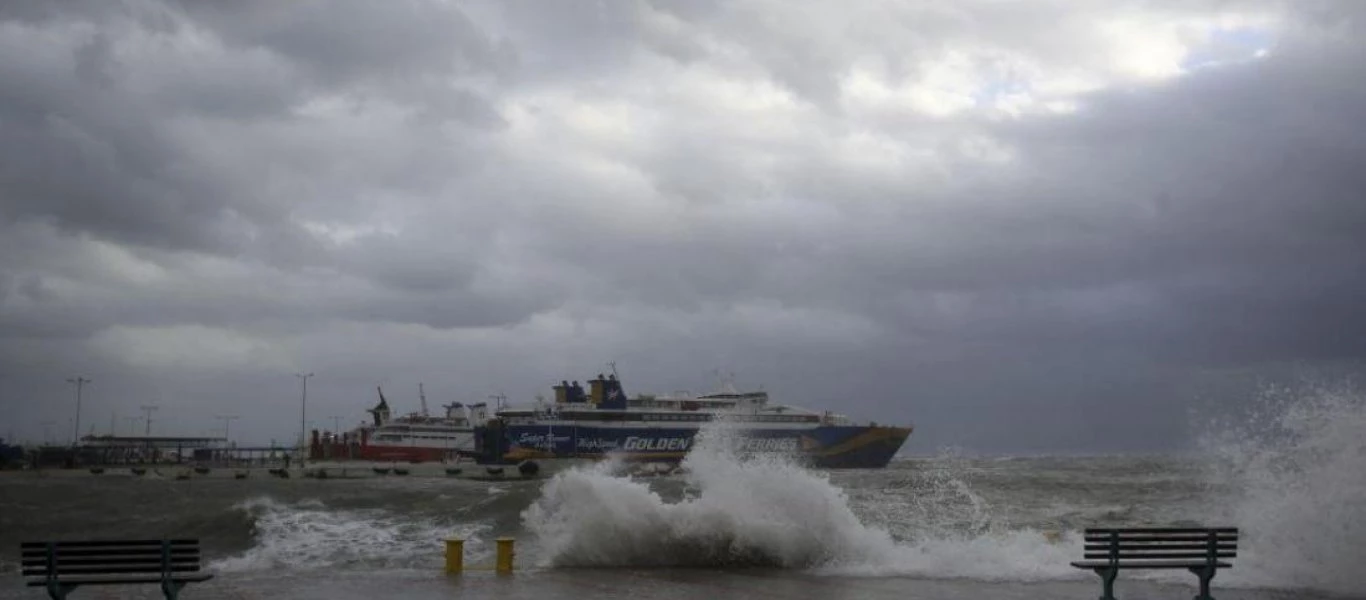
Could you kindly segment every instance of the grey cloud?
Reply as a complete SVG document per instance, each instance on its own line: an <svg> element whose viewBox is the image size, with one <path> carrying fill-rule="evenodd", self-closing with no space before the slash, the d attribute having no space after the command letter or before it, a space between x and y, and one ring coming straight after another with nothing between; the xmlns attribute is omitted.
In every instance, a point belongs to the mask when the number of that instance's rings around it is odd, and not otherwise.
<svg viewBox="0 0 1366 600"><path fill-rule="evenodd" d="M213 156L212 146L188 146L221 142L197 136L205 126L231 136L250 121L266 124L290 118L295 106L318 88L298 87L298 64L314 72L350 62L335 56L337 40L314 40L321 45L280 48L306 54L272 54L231 44L269 42L270 33L239 32L243 41L230 37L234 30L218 31L230 46L216 50L213 37L197 51L180 46L174 34L187 34L193 23L171 11L163 12L172 27L166 32L149 31L135 18L90 6L88 11L61 17L85 19L101 33L72 39L28 37L41 45L0 58L0 74L9 84L0 99L4 144L0 145L0 189L5 197L0 212L11 218L49 219L74 231L93 230L131 243L232 254L250 251L249 229L266 229L287 246L299 246L305 234L281 227L287 213L280 206L296 199L278 198L269 190L243 188L238 170L266 185L272 169L300 160L290 156ZM405 64L357 65L354 72L320 76L320 85L347 84L347 78L401 73L417 82L397 98L426 106L422 113L485 127L501 122L498 115L476 91L421 82L423 77L459 75L471 69L491 67L495 52L457 11L439 9L430 15L411 13L409 21L424 24L425 36L389 38L384 48L359 48L362 54L381 52L383 61L403 60ZM414 168L399 168L379 185L411 186L446 168L421 168L437 159L433 149L376 148L374 159L390 160L385 151L413 161ZM284 40L299 40L331 29L331 21L303 15L282 35ZM119 35L141 62L124 66L111 50L111 35ZM174 51L152 56L156 42L208 54L188 58ZM267 14L253 22L269 26L277 6L261 5ZM376 15L357 15L356 24L374 23ZM251 166L246 169L210 161L222 159ZM418 139L437 144L442 139L425 134ZM327 172L314 170L304 176L326 176ZM231 224L245 218L246 228Z"/></svg>
<svg viewBox="0 0 1366 600"><path fill-rule="evenodd" d="M9 82L0 98L0 212L10 219L46 219L71 231L96 231L124 242L176 248L227 250L238 242L215 227L230 204L227 191L214 187L201 171L209 167L188 160L155 112L150 112L124 89L111 89L109 81L118 70L107 57L109 39L99 36L66 43L21 30L16 43L32 42L27 53L6 53L0 60L0 77Z"/></svg>
<svg viewBox="0 0 1366 600"><path fill-rule="evenodd" d="M439 244L402 245L388 239L378 243L367 244L355 250L359 271L367 274L368 278L403 291L420 292L438 292L468 285L474 276L474 256L461 256L451 252L439 250Z"/></svg>
<svg viewBox="0 0 1366 600"><path fill-rule="evenodd" d="M612 359L626 367L630 391L704 386L711 367L734 370L785 400L920 425L915 451L956 443L997 450L1161 449L1183 442L1192 383L1208 368L1235 369L1280 361L1351 362L1366 358L1366 325L1353 302L1366 295L1366 141L1348 124L1365 121L1361 38L1328 30L1360 31L1358 10L1294 7L1270 57L1202 69L1169 81L1112 87L1079 97L1076 113L1001 118L858 108L842 97L841 80L859 60L879 59L895 85L916 78L922 61L968 41L988 39L1050 59L1085 52L1095 33L1073 22L1045 28L1064 6L877 10L848 21L815 8L772 17L768 6L739 4L563 6L534 3L220 5L145 3L131 10L10 4L0 45L46 39L25 55L0 52L0 353L5 379L24 397L28 422L63 414L61 378L75 368L96 373L111 405L160 394L179 404L187 426L216 402L236 402L260 416L295 398L289 368L317 369L321 410L352 415L379 384L427 383L457 398L503 391L522 401L562 378L581 379ZM181 373L161 356L119 357L114 343L174 334L211 346L264 348L271 366L231 364ZM701 85L715 76L790 90L794 104L744 113ZM256 415L243 429L285 439L293 429ZM980 141L1004 150L1007 160L985 160L969 146ZM151 37L166 45L156 58L134 52ZM1195 14L1209 5L1175 2L1157 8ZM204 42L191 48L173 41L188 31ZM983 67L1009 80L1011 63Z"/></svg>
<svg viewBox="0 0 1366 600"><path fill-rule="evenodd" d="M434 73L457 75L494 71L515 65L515 55L509 55L511 49L490 38L455 5L408 1L380 4L357 1L336 3L311 2L282 4L265 0L228 6L211 3L184 3L185 10L231 42L249 47L266 47L304 66L322 80L334 82L374 78L402 79Z"/></svg>
<svg viewBox="0 0 1366 600"><path fill-rule="evenodd" d="M365 2L327 3L295 3L255 2L229 8L209 3L186 5L188 14L220 35L225 43L251 51L261 49L293 66L295 72L325 89L343 90L361 97L386 98L420 106L428 117L436 115L484 127L501 125L500 117L473 82L453 83L461 78L497 80L511 76L517 65L517 57L511 45L491 38L456 6L427 2L371 3Z"/></svg>

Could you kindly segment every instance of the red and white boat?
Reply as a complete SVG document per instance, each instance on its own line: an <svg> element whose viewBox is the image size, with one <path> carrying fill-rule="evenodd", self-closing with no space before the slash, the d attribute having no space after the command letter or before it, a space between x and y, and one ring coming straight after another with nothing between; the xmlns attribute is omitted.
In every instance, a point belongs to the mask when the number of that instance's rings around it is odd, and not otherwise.
<svg viewBox="0 0 1366 600"><path fill-rule="evenodd" d="M421 411L393 418L387 401L379 389L380 403L367 411L373 416L373 424L363 426L345 437L350 441L359 441L358 447L354 447L348 453L353 459L381 461L424 462L454 461L463 456L473 455L475 448L474 424L487 419L487 406L483 402L467 406L457 402L444 405L445 415L438 417L428 415L424 394Z"/></svg>

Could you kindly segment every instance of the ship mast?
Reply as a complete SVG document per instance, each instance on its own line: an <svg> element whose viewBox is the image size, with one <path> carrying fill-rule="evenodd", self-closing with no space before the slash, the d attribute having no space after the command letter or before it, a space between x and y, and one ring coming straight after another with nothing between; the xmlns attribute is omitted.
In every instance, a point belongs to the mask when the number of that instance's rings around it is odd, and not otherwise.
<svg viewBox="0 0 1366 600"><path fill-rule="evenodd" d="M423 389L423 384L419 382L419 393L421 405L421 412L422 416L427 417L429 416L428 408L425 397L425 393Z"/></svg>

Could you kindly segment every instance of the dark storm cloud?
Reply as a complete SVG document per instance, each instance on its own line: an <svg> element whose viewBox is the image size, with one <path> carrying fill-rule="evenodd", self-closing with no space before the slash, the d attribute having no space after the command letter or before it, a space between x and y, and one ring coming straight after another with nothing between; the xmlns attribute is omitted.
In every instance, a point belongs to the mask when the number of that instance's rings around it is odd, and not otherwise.
<svg viewBox="0 0 1366 600"><path fill-rule="evenodd" d="M583 380L609 359L622 362L632 392L706 386L711 368L727 369L791 402L846 411L860 418L918 422L916 451L946 444L1000 450L1166 448L1183 440L1190 381L1205 367L1244 367L1270 361L1366 359L1366 323L1354 300L1366 296L1366 141L1350 124L1366 121L1361 11L1344 5L1249 4L1228 15L1219 3L1158 3L1116 12L1078 10L1073 4L938 8L868 5L857 10L751 2L668 4L269 2L146 3L6 3L0 17L0 375L27 423L67 418L61 381L75 370L94 374L93 402L129 414L142 399L166 403L165 426L201 427L225 405L249 414L241 430L286 439L295 428L273 417L296 396L292 371L317 371L318 411L354 416L379 384L407 389L420 380L447 399L479 399L496 391L524 401L562 378Z"/></svg>
<svg viewBox="0 0 1366 600"><path fill-rule="evenodd" d="M261 0L228 7L214 3L184 3L186 11L225 39L248 46L264 46L306 65L330 81L381 77L403 77L434 73L466 74L510 67L515 57L468 18L457 5L407 0L380 5L361 1L280 3Z"/></svg>
<svg viewBox="0 0 1366 600"><path fill-rule="evenodd" d="M1366 331L1366 320L1348 306L1366 290L1366 181L1359 166L1366 163L1366 139L1340 125L1366 119L1366 89L1344 85L1345 79L1359 79L1363 48L1354 43L1289 40L1278 54L1259 63L1229 68L1155 90L1099 95L1081 117L1031 125L1022 144L1036 150L1038 173L1071 173L1074 180L1089 181L1092 192L1076 200L1103 203L1119 198L1146 212L1099 227L1097 222L1059 229L1058 236L1074 244L1059 244L1061 253L1019 260L1017 271L1048 264L1077 278L1102 277L1113 283L1142 283L1161 311L1128 324L1141 342L1155 329L1168 337L1158 348L1189 358L1180 346L1195 346L1205 358L1235 361L1337 356L1359 358L1366 354L1366 343L1347 332Z"/></svg>
<svg viewBox="0 0 1366 600"><path fill-rule="evenodd" d="M0 105L3 118L4 214L13 219L45 219L74 231L95 231L129 243L231 254L247 251L258 228L276 236L299 237L301 232L277 226L288 219L287 205L299 201L266 188L275 166L311 171L308 175L327 176L328 160L288 155L256 157L212 155L212 144L227 141L196 136L206 127L221 135L291 117L302 101L325 94L388 97L423 108L424 115L487 127L499 118L476 91L431 84L427 80L496 69L497 52L456 9L425 5L360 13L320 4L261 4L227 14L194 2L189 12L139 2L127 15L92 4L47 16L35 26L18 19L11 30L14 50L0 60L0 75L7 83ZM66 37L44 36L43 23L55 30L65 27ZM110 35L122 38L121 52L111 47ZM375 30L410 32L404 36L377 35ZM423 177L395 176L407 186ZM348 52L368 57L372 62L350 60ZM387 88L398 79L402 89Z"/></svg>
<svg viewBox="0 0 1366 600"><path fill-rule="evenodd" d="M179 249L233 250L241 241L223 227L229 214L268 219L280 214L267 206L239 200L217 184L209 166L190 160L166 126L167 112L138 98L145 90L128 89L127 74L110 54L109 32L98 30L106 23L71 22L68 36L50 36L42 27L7 22L7 50L0 59L0 76L7 84L0 96L0 191L4 199L0 212L12 220L44 220L72 232L91 231L123 242ZM109 28L126 35L139 31L128 20L94 11L110 19Z"/></svg>
<svg viewBox="0 0 1366 600"><path fill-rule="evenodd" d="M469 76L499 78L516 64L517 57L511 45L490 38L454 5L425 2L370 3L366 2L310 2L296 3L256 2L223 7L212 3L192 3L184 5L197 24L217 33L226 44L248 50L264 51L289 64L296 74L322 88L347 90L362 97L372 95L423 105L428 123L449 117L476 126L497 126L502 120L479 91L467 87L449 85L449 78Z"/></svg>

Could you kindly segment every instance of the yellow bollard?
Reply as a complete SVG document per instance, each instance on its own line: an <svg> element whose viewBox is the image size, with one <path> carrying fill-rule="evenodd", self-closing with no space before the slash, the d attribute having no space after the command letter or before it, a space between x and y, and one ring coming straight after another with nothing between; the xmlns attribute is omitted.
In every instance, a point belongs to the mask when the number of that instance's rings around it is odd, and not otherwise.
<svg viewBox="0 0 1366 600"><path fill-rule="evenodd" d="M462 572L463 568L463 539L448 539L446 542L445 569L447 574L458 573Z"/></svg>
<svg viewBox="0 0 1366 600"><path fill-rule="evenodd" d="M500 573L510 573L513 569L514 547L514 538L503 537L496 540L497 546L496 567L496 571Z"/></svg>

